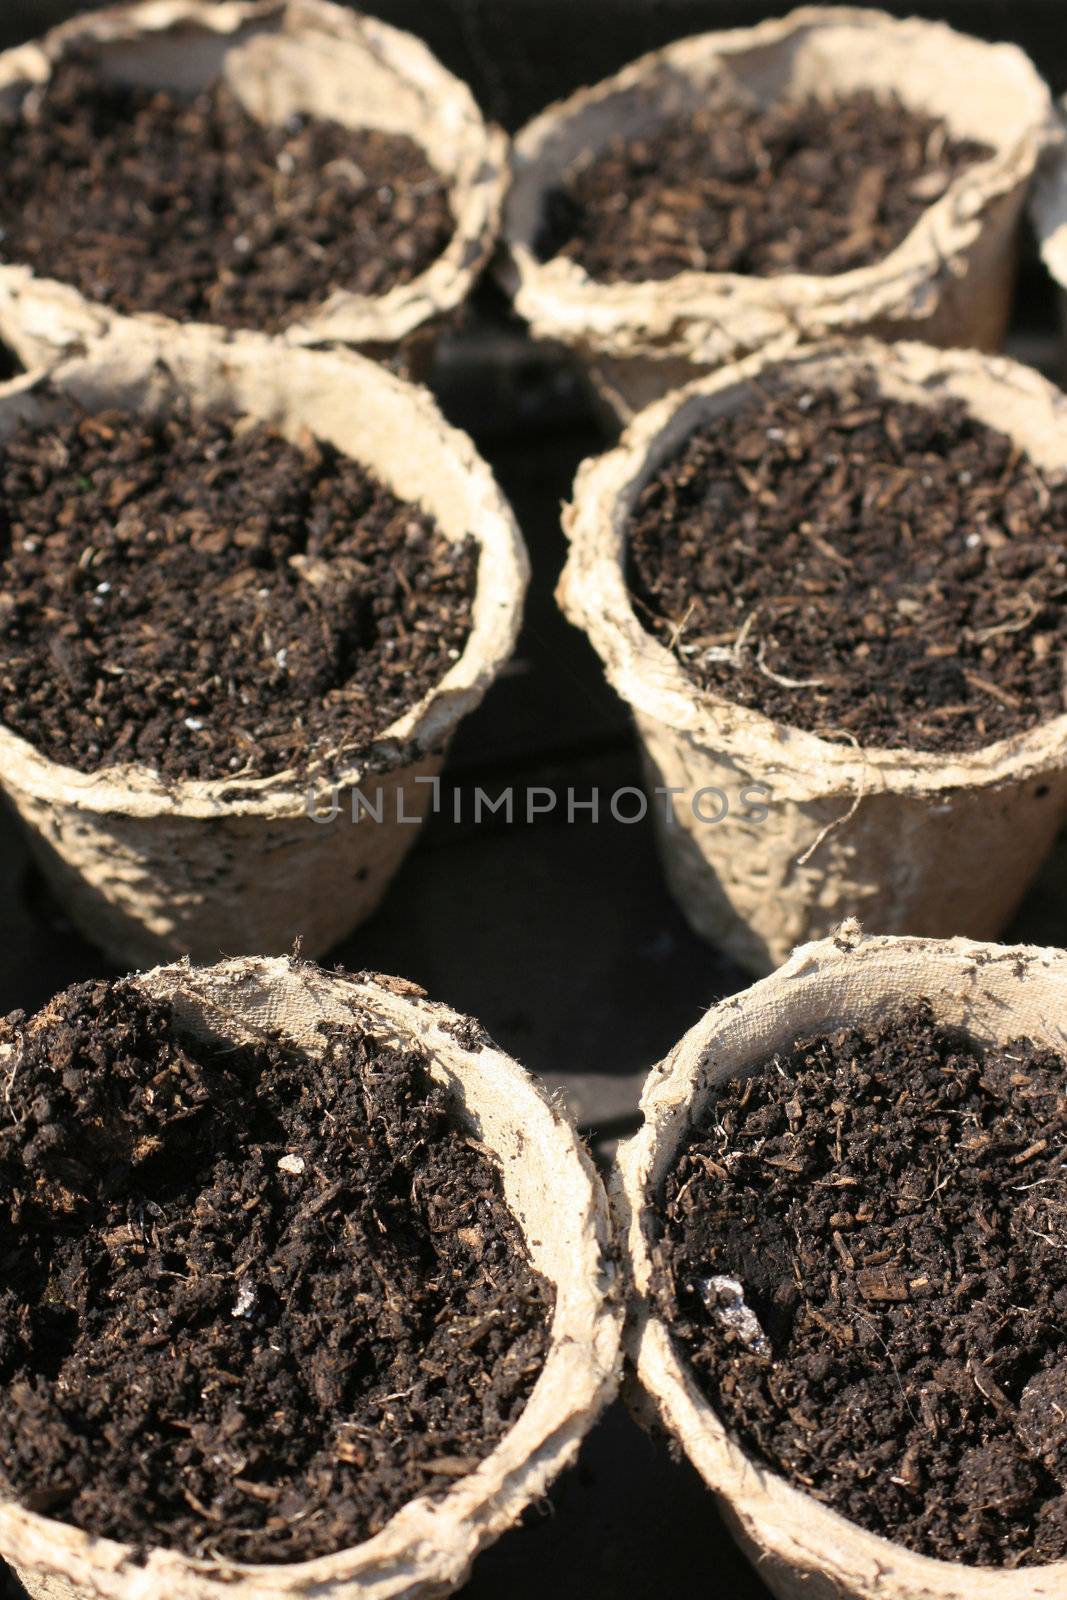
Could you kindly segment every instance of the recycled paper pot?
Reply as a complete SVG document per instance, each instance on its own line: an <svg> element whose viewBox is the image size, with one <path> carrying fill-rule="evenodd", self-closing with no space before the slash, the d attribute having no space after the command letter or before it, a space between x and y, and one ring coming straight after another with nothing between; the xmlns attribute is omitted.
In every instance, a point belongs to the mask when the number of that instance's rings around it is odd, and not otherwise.
<svg viewBox="0 0 1067 1600"><path fill-rule="evenodd" d="M257 779L165 782L147 767L126 763L88 774L50 760L0 722L0 784L24 821L43 872L79 928L123 965L141 966L179 954L212 960L222 952L285 954L299 936L309 957L327 949L374 911L432 802L435 778L456 725L479 701L514 647L528 572L525 550L509 507L468 438L445 423L429 395L359 355L287 349L262 340L223 345L195 330L157 341L139 329L117 328L89 354L0 386L0 441L21 422L43 428L76 405L159 414L176 402L259 418L291 438L305 430L370 468L401 500L421 504L450 540L476 539L480 551L471 630L462 654L432 691L377 736L367 753L298 782L293 772Z"/></svg>
<svg viewBox="0 0 1067 1600"><path fill-rule="evenodd" d="M665 1176L717 1085L746 1075L806 1033L873 1022L901 1003L924 997L942 1022L965 1026L981 1039L1005 1043L1024 1034L1053 1050L1063 1050L1062 1020L1067 1004L1067 955L1060 951L907 938L863 938L853 924L840 930L840 938L806 945L779 971L710 1010L650 1074L642 1100L643 1128L620 1150L613 1196L620 1242L632 1276L632 1298L624 1344L633 1380L632 1403L645 1420L654 1420L677 1440L714 1494L734 1534L757 1565L760 1577L780 1600L1063 1600L1067 1593L1067 1563L999 1570L931 1559L865 1530L750 1459L730 1435L697 1386L655 1305L651 1285L657 1214Z"/></svg>
<svg viewBox="0 0 1067 1600"><path fill-rule="evenodd" d="M148 0L141 4L105 8L56 27L41 40L0 53L0 122L18 116L27 93L47 81L57 60L88 53L112 80L195 93L220 74L252 115L269 124L282 124L294 113L317 115L353 127L411 136L448 180L455 228L446 250L418 277L379 296L352 293L338 284L323 305L278 335L283 342L300 345L343 343L394 362L415 377L425 373L435 336L446 317L461 305L495 244L506 177L506 137L484 122L468 87L446 70L416 37L327 0L230 0L207 6L200 0ZM36 355L103 333L120 315L84 297L74 286L38 276L26 265L0 266L0 310L36 344ZM132 319L163 331L179 326L166 316L146 312ZM260 336L217 329L228 340Z"/></svg>
<svg viewBox="0 0 1067 1600"><path fill-rule="evenodd" d="M533 1266L552 1283L556 1297L546 1361L522 1414L489 1456L442 1497L409 1501L373 1538L351 1549L300 1564L246 1566L226 1560L195 1559L158 1547L140 1561L131 1549L0 1500L0 1550L34 1600L144 1599L155 1594L170 1600L265 1600L307 1594L379 1600L443 1595L462 1584L478 1551L511 1526L575 1457L582 1439L615 1392L622 1320L605 1193L574 1129L521 1067L489 1043L471 1042L471 1025L403 980L366 975L351 980L283 959L238 959L200 970L181 964L156 969L134 980L154 998L172 1002L177 1022L198 1036L244 1044L269 1034L314 1055L323 1052L322 1024L359 1026L428 1053L431 1076L454 1092L456 1112L499 1167L505 1199L521 1230Z"/></svg>
<svg viewBox="0 0 1067 1600"><path fill-rule="evenodd" d="M640 625L626 585L626 518L645 483L695 428L737 409L771 368L802 385L834 385L863 369L887 395L930 407L956 397L980 420L1012 437L1046 471L1067 471L1067 397L1033 371L1002 358L904 343L885 346L869 340L833 343L753 356L664 398L634 419L617 448L582 465L564 521L572 549L557 595L567 616L587 632L614 687L633 710L651 786L674 791L669 814L662 799L651 806L670 887L694 929L757 974L776 966L798 944L827 933L845 917L856 916L873 932L994 937L1003 929L1055 839L1067 802L1067 714L976 751L954 754L855 747L794 728L696 687L673 655Z"/></svg>
<svg viewBox="0 0 1067 1600"><path fill-rule="evenodd" d="M1067 374L1067 149L1061 145L1049 153L1034 189L1031 210L1043 260L1058 287L1060 315L1063 332L1063 345L1061 351L1061 368ZM1062 118L1067 119L1067 99L1060 106Z"/></svg>
<svg viewBox="0 0 1067 1600"><path fill-rule="evenodd" d="M990 45L933 22L894 19L876 10L807 6L780 20L687 38L641 58L610 78L549 108L526 126L514 142L512 187L505 207L506 285L535 335L570 347L586 364L604 396L624 419L673 386L784 336L807 341L846 331L996 349L1006 331L1017 252L1017 223L1037 158L1055 132L1049 92L1025 55L1013 45ZM866 91L897 94L906 105L944 119L953 136L982 140L994 153L958 176L894 251L872 265L828 277L794 273L771 277L688 271L664 281L600 283L569 258L540 261L535 247L548 196L576 160L604 149L613 139L642 137L671 116L696 109L714 89L757 102Z"/></svg>

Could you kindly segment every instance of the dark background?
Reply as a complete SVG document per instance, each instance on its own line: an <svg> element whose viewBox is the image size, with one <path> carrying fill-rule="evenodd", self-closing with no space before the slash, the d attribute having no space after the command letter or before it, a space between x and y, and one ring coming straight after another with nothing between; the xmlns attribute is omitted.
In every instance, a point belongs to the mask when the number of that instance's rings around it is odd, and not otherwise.
<svg viewBox="0 0 1067 1600"><path fill-rule="evenodd" d="M376 0L361 8L422 36L447 66L469 81L486 112L513 129L553 99L616 69L633 57L689 32L751 23L764 17L786 14L791 5L764 5L755 0ZM1064 0L942 0L939 4L890 2L882 8L896 14L939 18L990 40L1011 39L1027 49L1058 93L1067 89L1067 23ZM0 47L15 43L89 7L64 0L0 0Z"/></svg>
<svg viewBox="0 0 1067 1600"><path fill-rule="evenodd" d="M556 819L511 826L490 819L477 828L438 819L428 826L380 912L331 957L349 966L400 973L425 985L433 996L481 1018L498 1041L567 1098L600 1161L609 1160L617 1138L633 1131L643 1075L710 1003L744 985L745 976L690 932L663 888L649 827ZM519 813L525 785L605 791L641 780L628 723L583 638L562 621L551 594L565 555L558 514L580 460L604 445L574 377L549 354L530 346L491 294L483 294L471 326L447 350L434 380L445 411L473 433L514 505L532 554L534 581L516 658L457 740L445 777L465 790L515 785ZM578 1467L555 1486L548 1501L479 1559L466 1599L657 1600L673 1591L718 1600L766 1600L767 1592L728 1539L697 1475L639 1432L619 1404L590 1436ZM487 113L513 129L549 101L672 38L704 28L748 23L791 9L732 0L378 0L365 8L424 37L445 63L470 82ZM30 866L14 822L0 808L0 1014L18 1006L32 1010L65 984L109 972L105 960L71 932ZM943 4L890 5L886 9L940 18L988 38L1009 38L1026 47L1057 91L1067 89L1067 0L943 0ZM1057 363L1053 298L1031 246L1018 291L1011 353L1052 371ZM1062 843L1025 903L1008 936L1040 943L1067 944L1067 850ZM89 7L57 0L0 0L0 48Z"/></svg>

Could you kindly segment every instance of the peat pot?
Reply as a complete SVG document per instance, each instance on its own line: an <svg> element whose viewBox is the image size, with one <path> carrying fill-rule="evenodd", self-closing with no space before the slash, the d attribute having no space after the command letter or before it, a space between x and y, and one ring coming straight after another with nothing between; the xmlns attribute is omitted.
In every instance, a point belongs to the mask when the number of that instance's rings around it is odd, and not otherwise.
<svg viewBox="0 0 1067 1600"><path fill-rule="evenodd" d="M353 980L284 959L236 959L200 970L181 964L155 969L133 980L154 999L172 1003L175 1020L196 1038L239 1045L270 1037L314 1055L324 1050L323 1025L357 1025L393 1045L426 1053L432 1078L450 1091L458 1118L499 1169L506 1204L517 1222L533 1265L556 1294L546 1359L522 1412L488 1456L439 1496L410 1499L375 1536L353 1548L297 1564L245 1566L231 1560L195 1559L165 1548L150 1548L141 1560L128 1545L97 1537L8 1501L0 1501L0 1552L34 1600L143 1600L150 1595L175 1600L282 1600L286 1596L357 1597L366 1600L402 1600L448 1594L465 1580L475 1555L514 1523L576 1456L582 1439L616 1390L621 1315L618 1277L604 1192L575 1130L517 1063L491 1045L471 1022L430 1001L412 983L365 974Z"/></svg>
<svg viewBox="0 0 1067 1600"><path fill-rule="evenodd" d="M900 21L874 9L809 6L751 27L706 33L672 43L542 112L515 139L512 184L504 216L505 280L516 307L536 337L560 343L576 354L613 410L625 419L666 390L785 336L806 341L848 332L996 350L1007 327L1017 255L1017 226L1038 156L1057 135L1048 91L1026 56L1012 44L991 45L917 17ZM993 153L963 171L927 206L902 242L880 261L828 276L791 272L766 277L691 269L660 281L596 282L578 263L561 256L541 261L536 246L548 198L575 163L603 150L614 140L653 135L664 119L696 109L716 92L748 104L859 92L897 94L906 106L943 119L952 135L984 142Z"/></svg>
<svg viewBox="0 0 1067 1600"><path fill-rule="evenodd" d="M1055 839L1067 800L1067 714L974 751L954 753L864 747L794 728L695 685L670 651L642 626L627 584L625 530L628 513L651 476L693 430L738 408L771 371L806 385L833 387L861 369L872 374L882 394L927 406L960 399L981 422L1008 435L1046 471L1061 474L1067 464L1067 399L1039 374L1003 358L905 343L858 341L763 352L668 395L634 418L617 448L582 465L564 521L571 552L557 593L564 612L589 635L612 685L633 710L650 786L673 798L651 805L669 885L693 928L757 974L778 965L795 945L826 934L845 917L856 916L873 932L993 938L1003 929ZM721 794L728 796L730 813L722 818Z"/></svg>
<svg viewBox="0 0 1067 1600"><path fill-rule="evenodd" d="M333 772L321 766L306 780L285 772L264 778L170 781L134 762L86 773L47 757L0 723L0 784L22 820L45 876L80 930L123 965L140 966L181 954L211 960L221 952L283 954L300 938L304 955L316 956L373 912L430 808L445 751L460 720L478 703L515 646L527 578L527 557L510 509L468 437L446 424L428 394L355 353L318 353L255 340L222 346L209 335L189 329L179 341L119 327L88 354L0 385L0 440L21 424L43 429L76 407L157 414L177 404L262 419L290 439L309 434L360 460L395 495L432 513L445 537L478 544L478 577L467 645L434 688L375 738L357 760L340 756Z"/></svg>
<svg viewBox="0 0 1067 1600"><path fill-rule="evenodd" d="M437 333L464 301L495 244L506 177L506 140L502 132L485 123L467 86L447 71L415 36L326 0L230 0L211 6L196 0L151 0L89 12L61 25L40 39L0 54L0 120L18 118L26 101L46 86L57 63L71 56L90 59L109 82L194 94L220 76L251 116L268 125L282 125L295 114L318 116L348 127L409 136L447 180L455 228L444 252L410 281L378 294L356 293L337 283L322 304L285 327L278 337L293 345L346 344L391 361L416 377L425 373ZM70 285L36 273L26 265L0 265L0 311L36 342L39 355L103 333L119 314ZM132 316L164 336L178 329L171 317L145 311ZM243 339L256 334L216 329L220 337Z"/></svg>
<svg viewBox="0 0 1067 1600"><path fill-rule="evenodd" d="M1046 1049L1063 1050L1061 1020L1067 1000L1067 957L1061 951L906 938L862 937L855 925L843 925L838 938L802 946L782 969L709 1010L650 1074L642 1100L643 1128L620 1151L613 1195L620 1238L632 1276L632 1299L624 1343L631 1376L629 1399L642 1419L678 1442L714 1495L731 1530L778 1600L1063 1600L1067 1593L1067 1563L999 1570L924 1557L861 1527L745 1455L700 1390L656 1306L652 1285L660 1194L676 1156L719 1084L749 1075L800 1037L850 1024L867 1025L920 995L928 1000L938 1021L964 1027L982 1041L1006 1044L1024 1034Z"/></svg>
<svg viewBox="0 0 1067 1600"><path fill-rule="evenodd" d="M1033 192L1031 211L1042 258L1057 287L1063 338L1061 345L1061 370L1067 373L1067 151L1061 146L1050 152L1043 165ZM1060 103L1061 120L1067 119L1067 100Z"/></svg>

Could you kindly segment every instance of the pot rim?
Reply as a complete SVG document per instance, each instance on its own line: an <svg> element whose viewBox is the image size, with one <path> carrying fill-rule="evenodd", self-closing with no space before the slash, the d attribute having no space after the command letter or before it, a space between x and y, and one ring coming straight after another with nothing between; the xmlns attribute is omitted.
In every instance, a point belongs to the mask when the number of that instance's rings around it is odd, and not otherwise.
<svg viewBox="0 0 1067 1600"><path fill-rule="evenodd" d="M549 106L522 129L513 142L512 179L504 208L502 282L537 335L615 357L685 355L714 360L739 349L732 321L749 319L748 348L782 335L820 337L881 319L919 318L935 310L931 286L953 274L953 263L976 242L988 207L1026 182L1041 152L1059 137L1049 90L1026 55L1013 44L989 44L941 23L918 18L899 19L873 8L808 5L752 26L696 34L645 54L616 73ZM943 77L947 52L957 60L957 75L966 81L978 62L1031 104L1031 115L1012 138L998 141L991 157L964 170L921 215L901 243L879 261L839 274L784 273L775 277L686 271L665 280L601 283L568 257L539 261L534 246L543 196L562 176L552 145L572 121L650 86L661 94L672 76L707 76L707 63L785 44L828 27L854 31L876 60L878 34L890 34ZM606 117L601 124L601 147L613 133ZM907 101L907 83L896 87Z"/></svg>
<svg viewBox="0 0 1067 1600"><path fill-rule="evenodd" d="M673 654L640 625L625 582L625 521L631 502L651 471L701 421L771 367L803 375L805 369L872 370L880 384L913 385L908 397L935 406L941 399L979 385L1010 399L1025 414L1026 426L990 420L1029 448L1067 437L1067 397L1036 372L1010 360L969 350L944 350L905 340L888 346L872 339L839 340L797 346L784 340L672 392L636 415L614 448L581 464L563 520L570 547L556 598L570 620L585 631L602 660L608 680L634 711L736 761L747 771L773 774L778 793L803 800L849 793L885 792L935 795L960 788L991 787L1036 777L1067 765L1067 712L1021 733L968 752L923 752L841 743L789 725L693 684Z"/></svg>
<svg viewBox="0 0 1067 1600"><path fill-rule="evenodd" d="M693 1110L714 1083L744 1071L800 1032L839 1025L866 1013L857 1003L860 997L873 1008L894 974L907 975L936 1006L939 998L966 1022L970 1003L988 984L1019 985L1021 972L1050 975L1067 992L1067 954L1057 949L979 943L962 937L949 940L865 935L852 919L829 938L799 946L782 968L712 1007L649 1074L641 1104L643 1127L620 1148L610 1187L618 1239L633 1283L623 1349L634 1374L633 1402L679 1441L708 1486L724 1499L743 1536L793 1568L800 1580L828 1572L835 1591L850 1597L884 1595L905 1600L1063 1600L1067 1593L1067 1562L1000 1570L919 1555L894 1540L868 1531L752 1459L733 1438L697 1384L651 1300L652 1257L648 1222L662 1178L692 1124ZM746 1040L743 1060L733 1056L737 1028L745 1021L774 1044ZM832 1008L819 1022L802 1015L805 1001L817 1011L823 986ZM987 1012L1004 1006L1001 996L984 996Z"/></svg>
<svg viewBox="0 0 1067 1600"><path fill-rule="evenodd" d="M507 1189L507 1139L551 1174L551 1213L562 1220L562 1237L548 1244L543 1219L524 1217L507 1201L529 1244L534 1230L557 1271L557 1295L545 1365L519 1418L478 1467L437 1498L421 1496L405 1503L377 1535L346 1550L299 1563L256 1564L194 1558L157 1546L140 1565L128 1547L0 1499L0 1550L9 1562L60 1576L78 1589L123 1600L175 1594L187 1600L336 1593L340 1585L371 1600L445 1592L462 1582L478 1552L516 1519L575 1455L582 1439L617 1390L623 1295L606 1195L572 1122L555 1107L541 1084L484 1036L466 1042L470 1022L405 980L372 973L339 976L290 958L250 957L198 969L181 960L131 979L157 998L175 997L181 1021L230 1038L274 1035L296 1008L309 1020L358 1021L385 1036L424 1048L438 1072L460 1094L464 1113L501 1167ZM485 1110L491 1101L508 1139L486 1127Z"/></svg>
<svg viewBox="0 0 1067 1600"><path fill-rule="evenodd" d="M203 385L253 385L257 373L274 374L276 388L322 395L327 384L340 401L358 388L361 403L353 426L360 439L338 449L363 463L388 483L375 446L385 417L439 464L441 505L447 493L463 496L468 533L480 547L470 633L460 656L430 690L352 756L343 754L335 771L316 770L301 783L285 772L265 777L166 781L145 765L130 763L85 772L53 760L0 721L0 783L46 802L89 812L141 818L295 817L308 812L310 803L359 785L368 774L396 770L444 748L461 719L478 704L516 644L529 577L529 560L514 516L489 467L467 435L446 422L430 394L353 351L315 351L284 347L261 339L227 346L190 327L180 339L152 337L137 327L115 325L107 339L92 344L83 356L71 356L0 385L0 412L33 417L35 407L62 395L105 391L110 383L150 397L156 384L155 408L162 410L180 394L195 398ZM273 421L267 399L262 412L238 405L234 409ZM431 496L421 497L426 510L436 516L438 508ZM344 420L352 424L352 406Z"/></svg>
<svg viewBox="0 0 1067 1600"><path fill-rule="evenodd" d="M197 34L225 36L276 24L277 31L351 44L418 93L424 114L405 130L435 163L431 140L435 123L461 148L457 170L442 173L447 180L455 227L446 249L418 276L377 296L334 289L324 303L273 337L280 343L299 346L337 341L360 346L394 346L422 325L460 306L495 245L507 180L508 139L500 128L485 122L467 85L443 66L422 41L410 33L329 0L221 0L206 6L202 0L136 0L74 17L35 40L0 53L0 95L37 88L49 80L55 62L87 44L102 50L153 35L173 35L176 51ZM36 274L27 264L0 265L0 293L8 296L54 340L70 342L81 336L97 336L117 321L130 321L160 332L206 329L228 342L266 337L249 328L229 329L207 321L182 320L160 312L119 313L85 295L70 283Z"/></svg>

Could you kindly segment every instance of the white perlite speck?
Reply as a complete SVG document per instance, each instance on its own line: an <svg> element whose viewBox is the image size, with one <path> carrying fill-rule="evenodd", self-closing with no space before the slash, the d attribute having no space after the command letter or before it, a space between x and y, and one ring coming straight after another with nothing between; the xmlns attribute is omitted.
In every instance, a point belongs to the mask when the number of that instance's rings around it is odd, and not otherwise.
<svg viewBox="0 0 1067 1600"><path fill-rule="evenodd" d="M727 1276L714 1276L697 1280L697 1287L708 1315L723 1328L736 1334L744 1345L756 1354L770 1356L772 1348L755 1315L745 1302L743 1287L738 1279Z"/></svg>
<svg viewBox="0 0 1067 1600"><path fill-rule="evenodd" d="M250 1315L256 1300L256 1291L254 1285L246 1278L240 1284L235 1304L231 1314L233 1318L246 1318Z"/></svg>
<svg viewBox="0 0 1067 1600"><path fill-rule="evenodd" d="M278 1169L292 1175L301 1175L305 1169L305 1163L302 1157L292 1154L287 1154L278 1161Z"/></svg>

